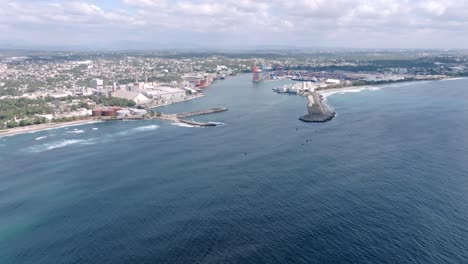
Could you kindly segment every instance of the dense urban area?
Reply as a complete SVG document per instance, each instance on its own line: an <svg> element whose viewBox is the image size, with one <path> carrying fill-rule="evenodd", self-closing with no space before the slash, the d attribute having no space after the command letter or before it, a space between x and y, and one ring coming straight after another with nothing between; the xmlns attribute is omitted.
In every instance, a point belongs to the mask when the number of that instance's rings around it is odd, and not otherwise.
<svg viewBox="0 0 468 264"><path fill-rule="evenodd" d="M154 113L151 109L164 105L197 98L203 95L203 90L216 81L221 81L234 75L242 73L252 74L252 82L260 82L278 79L291 79L292 84L277 88L277 92L305 94L314 90L407 81L428 80L468 76L468 53L461 51L358 51L272 52L219 53L215 54L203 53L182 53L178 54L149 52L92 53L17 51L0 51L0 128L4 129L37 124L63 122L90 118L143 116Z"/></svg>

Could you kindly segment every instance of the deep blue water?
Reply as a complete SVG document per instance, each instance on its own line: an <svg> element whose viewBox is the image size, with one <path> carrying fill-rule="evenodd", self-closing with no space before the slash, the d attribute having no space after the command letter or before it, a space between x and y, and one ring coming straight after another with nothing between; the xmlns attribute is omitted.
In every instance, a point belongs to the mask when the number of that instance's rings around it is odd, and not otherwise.
<svg viewBox="0 0 468 264"><path fill-rule="evenodd" d="M207 90L204 98L162 108L163 112L189 111L221 106L231 108L227 112L200 117L195 119L223 122L224 126L209 128L183 127L159 121L100 123L0 138L0 263L230 263L468 263L468 80L459 80L405 84L371 91L330 95L327 99L339 114L333 121L322 124L306 124L297 120L306 110L306 101L303 97L274 94L271 89L282 82L251 84L248 75L240 75L215 84Z"/></svg>

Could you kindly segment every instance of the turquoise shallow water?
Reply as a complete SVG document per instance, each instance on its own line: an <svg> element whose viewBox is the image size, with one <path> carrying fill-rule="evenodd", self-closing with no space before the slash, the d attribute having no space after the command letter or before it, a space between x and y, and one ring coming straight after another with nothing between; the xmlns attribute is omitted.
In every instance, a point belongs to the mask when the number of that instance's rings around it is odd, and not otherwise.
<svg viewBox="0 0 468 264"><path fill-rule="evenodd" d="M248 75L240 75L217 83L208 89L204 98L161 108L163 112L173 113L221 106L230 108L227 112L194 118L198 120L223 122L224 126L212 128L197 128L156 121L102 123L50 130L0 139L0 263L305 263L468 263L468 110L468 80L459 80L403 84L382 89L330 95L327 99L339 114L333 121L322 124L305 124L296 119L306 112L306 100L301 97L275 94L270 90L282 82L251 84Z"/></svg>

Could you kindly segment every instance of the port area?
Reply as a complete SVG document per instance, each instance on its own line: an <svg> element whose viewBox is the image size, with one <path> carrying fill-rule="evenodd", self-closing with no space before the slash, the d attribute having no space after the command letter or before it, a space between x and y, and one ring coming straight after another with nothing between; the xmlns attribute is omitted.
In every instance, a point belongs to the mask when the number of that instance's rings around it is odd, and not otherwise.
<svg viewBox="0 0 468 264"><path fill-rule="evenodd" d="M329 121L334 118L336 114L334 110L324 101L322 96L315 91L307 96L309 102L307 106L308 110L308 114L300 117L299 120L306 122L314 122L321 123Z"/></svg>
<svg viewBox="0 0 468 264"><path fill-rule="evenodd" d="M169 114L150 112L151 114L144 115L139 117L135 116L121 117L103 117L100 119L104 121L127 120L156 120L156 119L168 121L188 124L193 126L204 127L214 127L220 124L216 122L199 122L191 120L187 120L187 118L195 116L224 112L228 110L228 108L220 107L222 108L213 108L209 109L190 112L187 112L175 114Z"/></svg>
<svg viewBox="0 0 468 264"><path fill-rule="evenodd" d="M326 102L323 97L323 96L318 93L316 89L317 87L314 83L310 82L302 82L300 83L287 85L272 89L276 92L280 94L291 94L295 95L306 96L308 100L308 114L300 117L299 120L306 122L312 122L321 123L326 122L331 120L335 117L336 113Z"/></svg>

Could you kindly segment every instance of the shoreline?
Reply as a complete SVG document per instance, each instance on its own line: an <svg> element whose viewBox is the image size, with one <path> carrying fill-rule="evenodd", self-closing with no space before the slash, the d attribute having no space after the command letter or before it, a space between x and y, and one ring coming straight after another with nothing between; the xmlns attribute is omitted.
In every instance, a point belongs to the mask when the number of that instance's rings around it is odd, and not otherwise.
<svg viewBox="0 0 468 264"><path fill-rule="evenodd" d="M429 82L446 81L455 80L468 79L468 77L448 77L440 79L429 80L431 79L425 80L419 80L403 81L386 83L378 84L354 85L336 88L328 88L316 90L319 94L326 98L331 95L342 92L359 92L363 90L379 90L382 88L390 87L395 85L404 84L410 84L424 82Z"/></svg>
<svg viewBox="0 0 468 264"><path fill-rule="evenodd" d="M22 127L8 128L0 130L0 138L5 137L37 132L42 131L67 127L84 125L88 124L104 122L109 120L105 120L90 118L88 119L84 119L66 122L56 123L48 123L44 124L30 125ZM156 108L173 104L188 101L206 96L203 93L199 95L195 96L183 99L184 100L168 102L162 105L154 106L149 107L149 109L156 109Z"/></svg>
<svg viewBox="0 0 468 264"><path fill-rule="evenodd" d="M194 96L188 97L181 100L173 101L165 103L160 105L151 106L147 107L150 109L154 109L165 106L178 103L184 102L196 99L201 98L205 96L205 94L201 93L201 94Z"/></svg>
<svg viewBox="0 0 468 264"><path fill-rule="evenodd" d="M104 122L105 120L91 118L85 119L66 122L41 124L24 126L25 127L19 127L0 130L0 138L22 134L31 133L52 129L56 129L66 127L76 126L88 124ZM323 89L317 90L317 93L323 97L322 103L325 103L330 109L334 109L326 103L327 97L340 92L346 93L347 92L359 92L363 90L378 90L384 87L401 84L408 84L421 82L447 81L451 80L468 79L468 77L450 77L446 78L433 80L417 80L379 84L371 85L373 84L366 85L346 86L346 87ZM205 94L199 94L199 95L183 99L183 100L169 102L158 106L150 106L149 109L154 109L173 104L200 98L205 96Z"/></svg>
<svg viewBox="0 0 468 264"><path fill-rule="evenodd" d="M358 92L364 90L381 90L379 89L397 85L401 85L417 83L430 82L459 80L468 79L468 77L463 76L461 77L453 77L452 76L448 77L429 79L403 80L397 81L392 81L385 83L379 83L371 84L373 83L366 84L352 85L337 87L332 87L318 88L314 90L325 98L333 94L343 92L354 92L354 91ZM311 92L304 92L300 93L293 93L300 96L306 97ZM297 81L290 79L291 81L298 82L305 82L303 81Z"/></svg>
<svg viewBox="0 0 468 264"><path fill-rule="evenodd" d="M334 94L340 94L356 92L360 92L366 90L372 91L381 89L401 84L410 84L422 82L426 82L447 81L453 80L468 79L468 77L450 77L446 78L431 80L417 80L398 82L378 84L372 85L373 84L363 85L353 85L344 87L324 89L316 90L315 93L319 95L319 99L311 99L311 94L301 94L301 96L305 96L309 102L307 106L309 113L305 115L300 117L299 120L306 122L326 122L332 120L337 114L332 107L328 104L327 99L330 96ZM326 111L320 111L314 108L314 104L321 106L322 109L326 109ZM317 103L311 103L317 100Z"/></svg>
<svg viewBox="0 0 468 264"><path fill-rule="evenodd" d="M88 124L104 122L102 120L94 119L84 119L82 120L78 120L66 122L31 125L22 127L10 128L11 129L0 130L0 138L9 136L13 136L21 134L32 133L53 129L76 126L84 125Z"/></svg>

